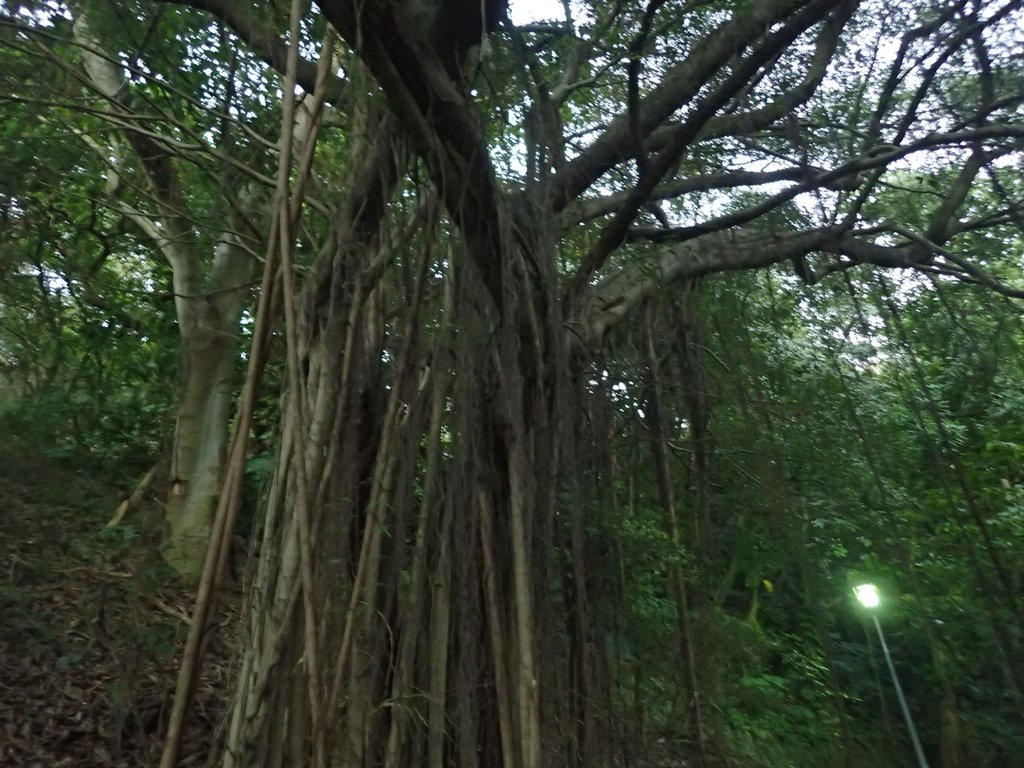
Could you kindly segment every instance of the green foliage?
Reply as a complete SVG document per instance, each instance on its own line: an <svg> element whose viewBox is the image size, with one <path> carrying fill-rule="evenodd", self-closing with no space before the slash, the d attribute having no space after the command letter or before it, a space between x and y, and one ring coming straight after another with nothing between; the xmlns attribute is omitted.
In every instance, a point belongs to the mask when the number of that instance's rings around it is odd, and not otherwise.
<svg viewBox="0 0 1024 768"><path fill-rule="evenodd" d="M707 393L714 441L711 463L714 545L698 559L689 514L682 553L669 546L649 464L633 465L629 487L646 489L614 526L625 580L626 646L643 664L635 682L649 703L645 714L670 733L687 734L685 708L655 703L675 686L687 687L675 650L658 643L679 624L663 564L682 563L691 587L715 597L690 606L708 729L729 765L744 766L840 765L844 748L851 765L902 765L907 744L898 725L883 720L899 716L876 643L863 626L849 590L859 579L873 579L885 595L883 622L924 741L933 755L941 739L938 701L955 696L962 743L977 765L1003 766L1017 743L1023 738L1005 679L1006 651L1022 641L977 523L980 518L1004 571L1022 573L1022 479L1017 467L1024 445L1019 390L1021 329L1004 307L971 290L942 285L939 293L905 285L891 307L882 300L891 286L874 295L819 291L809 303L801 287L774 277L739 276L708 285L704 292ZM628 431L637 430L637 401L626 396L614 400ZM668 375L664 406L683 416L682 388ZM685 456L675 486L684 504L692 494ZM637 365L630 352L623 353L623 370L610 378L628 381ZM953 657L939 669L929 646Z"/></svg>

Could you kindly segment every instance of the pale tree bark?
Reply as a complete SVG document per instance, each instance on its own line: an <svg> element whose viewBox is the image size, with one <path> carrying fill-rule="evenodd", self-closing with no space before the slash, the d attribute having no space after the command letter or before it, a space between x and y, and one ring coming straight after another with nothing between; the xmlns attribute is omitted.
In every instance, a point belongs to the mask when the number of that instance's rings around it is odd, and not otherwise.
<svg viewBox="0 0 1024 768"><path fill-rule="evenodd" d="M94 89L124 116L124 137L145 174L156 209L155 215L146 214L119 199L120 176L128 170L118 164L124 154L116 143L105 149L118 161L110 168L107 191L115 208L140 228L171 266L174 301L181 345L181 391L172 445L165 511L164 558L185 580L196 581L201 572L220 486L238 364L240 319L249 298L253 260L244 236L253 229L248 216L260 208L256 191L244 192L237 206L231 208L211 258L205 255L194 233L187 202L170 155L153 136L132 129L132 113L126 98L124 75L104 50L81 11L74 27L86 73ZM104 149L88 141L97 151Z"/></svg>
<svg viewBox="0 0 1024 768"><path fill-rule="evenodd" d="M183 577L194 582L200 575L213 520L213 513L220 487L234 390L237 379L240 319L249 296L248 283L252 276L253 261L249 253L234 242L235 234L226 234L216 250L212 274L205 292L176 301L182 345L182 391L173 441L165 519L166 527L164 558Z"/></svg>

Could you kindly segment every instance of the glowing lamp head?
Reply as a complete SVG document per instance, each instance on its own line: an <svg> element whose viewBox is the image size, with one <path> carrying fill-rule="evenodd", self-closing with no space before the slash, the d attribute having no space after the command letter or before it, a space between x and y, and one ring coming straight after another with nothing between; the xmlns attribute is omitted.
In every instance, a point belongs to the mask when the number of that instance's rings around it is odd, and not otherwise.
<svg viewBox="0 0 1024 768"><path fill-rule="evenodd" d="M864 584L854 587L854 593L859 602L866 608L874 608L878 606L880 602L880 597L877 589L874 584Z"/></svg>

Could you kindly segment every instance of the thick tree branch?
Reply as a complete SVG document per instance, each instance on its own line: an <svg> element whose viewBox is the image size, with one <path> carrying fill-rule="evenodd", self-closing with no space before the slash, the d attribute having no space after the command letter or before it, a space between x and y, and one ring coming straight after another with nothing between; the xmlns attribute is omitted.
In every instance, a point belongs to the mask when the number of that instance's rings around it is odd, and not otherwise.
<svg viewBox="0 0 1024 768"><path fill-rule="evenodd" d="M967 198L979 173L986 163L986 152L979 146L975 146L943 201L933 215L925 233L926 238L937 243L943 243L955 234L959 228L954 217Z"/></svg>
<svg viewBox="0 0 1024 768"><path fill-rule="evenodd" d="M829 18L818 37L814 55L801 82L766 105L746 111L738 111L717 116L711 119L699 134L700 141L728 136L748 135L768 127L789 115L811 98L820 86L837 51L842 32L855 10L856 3L848 2L843 4L840 12ZM648 143L649 152L659 150L668 139L674 126L665 126L653 132Z"/></svg>
<svg viewBox="0 0 1024 768"><path fill-rule="evenodd" d="M184 206L182 190L176 173L170 161L170 153L151 136L134 128L129 120L129 126L125 128L125 137L133 149L147 177L160 210L161 228L157 231L154 223L139 215L135 216L128 211L123 211L144 230L146 234L161 244L161 249L172 267L175 292L185 294L197 293L201 284L197 261L192 258L193 237ZM130 114L126 96L122 92L123 81L120 71L102 51L85 16L79 16L74 22L74 34L81 47L84 68L95 89L118 110L124 109Z"/></svg>
<svg viewBox="0 0 1024 768"><path fill-rule="evenodd" d="M745 58L733 64L729 73L720 84L699 100L683 123L674 130L666 145L649 164L648 173L638 179L635 187L618 213L604 229L596 243L582 259L578 269L567 282L564 293L566 303L570 306L578 299L586 285L612 252L624 242L631 224L656 185L679 161L683 153L711 118L734 97L760 71L833 8L834 2L820 3L812 2L790 16L755 46ZM848 3L843 3L841 7L846 11Z"/></svg>
<svg viewBox="0 0 1024 768"><path fill-rule="evenodd" d="M480 126L471 105L458 88L459 68L467 50L504 17L506 0L486 0L484 16L477 0L445 0L425 27L410 26L410 19L398 19L391 4L360 4L336 0L321 0L320 6L333 25L356 50L376 78L397 117L425 159L450 215L460 228L488 290L500 305L501 263L505 237L499 203L500 196Z"/></svg>
<svg viewBox="0 0 1024 768"><path fill-rule="evenodd" d="M761 232L742 229L711 233L659 251L652 259L634 261L587 292L577 322L577 331L589 345L598 346L609 331L645 300L674 282L725 272L758 269L805 257L814 253L834 254L843 258L810 272L808 282L815 284L828 275L862 265L893 269L910 269L949 276L990 289L1010 298L1024 299L1024 290L999 280L981 268L938 244L898 226L889 226L868 231L848 232L837 226L798 233ZM891 246L878 244L875 239L882 230L899 235L910 242Z"/></svg>
<svg viewBox="0 0 1024 768"><path fill-rule="evenodd" d="M722 230L746 224L802 194L817 188L828 188L845 179L854 178L865 171L873 170L872 182L877 182L888 165L907 156L941 146L969 145L987 139L1024 139L1024 126L1001 123L982 126L954 133L933 133L905 146L882 146L872 153L855 158L834 169L815 176L785 189L752 206L713 218L699 224L684 227L643 230L643 235L648 239L659 241L684 241ZM959 193L956 185L947 200L957 200ZM961 175L975 173L970 163ZM962 201L944 215L951 216ZM940 211L945 211L945 204Z"/></svg>
<svg viewBox="0 0 1024 768"><path fill-rule="evenodd" d="M1024 290L1004 283L962 257L920 235L900 227L893 227L893 231L908 238L911 242L895 246L880 245L855 236L848 236L839 241L831 251L847 257L850 261L826 266L819 274L819 278L831 272L858 264L867 264L889 268L906 268L933 271L987 287L1005 296L1013 298L1024 298ZM936 257L941 257L945 263L937 262Z"/></svg>
<svg viewBox="0 0 1024 768"><path fill-rule="evenodd" d="M771 171L727 171L682 179L656 186L649 197L651 201L666 200L681 197L688 194L719 189L731 189L769 184L782 181L809 180L826 176L826 169L806 167L802 168L795 167ZM583 222L613 213L627 200L630 192L620 192L606 197L581 200L567 210L565 220L567 224ZM841 184L830 182L827 188L839 188Z"/></svg>
<svg viewBox="0 0 1024 768"><path fill-rule="evenodd" d="M592 345L598 345L610 329L625 317L644 300L676 281L701 277L719 272L748 270L770 266L823 248L840 238L840 230L822 229L803 233L792 234L739 231L713 233L680 245L659 250L653 261L638 261L630 264L589 291L585 298L579 320L579 333Z"/></svg>
<svg viewBox="0 0 1024 768"><path fill-rule="evenodd" d="M690 55L670 69L660 84L642 99L635 117L635 131L645 140L678 110L693 100L705 84L712 81L742 50L761 38L772 24L784 22L788 28L805 20L808 15L814 20L835 4L834 0L775 0L757 4L723 23L708 36L696 44ZM606 172L630 156L631 130L630 115L626 112L615 118L603 134L551 181L548 203L555 212L561 211ZM701 128L713 116L707 115L701 123Z"/></svg>

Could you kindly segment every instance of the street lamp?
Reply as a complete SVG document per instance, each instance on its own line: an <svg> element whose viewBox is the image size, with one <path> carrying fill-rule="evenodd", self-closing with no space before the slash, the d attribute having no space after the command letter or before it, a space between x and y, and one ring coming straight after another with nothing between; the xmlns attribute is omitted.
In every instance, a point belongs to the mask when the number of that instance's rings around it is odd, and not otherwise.
<svg viewBox="0 0 1024 768"><path fill-rule="evenodd" d="M918 762L919 768L929 768L908 707L876 612L871 609L871 614L898 699L899 704L905 720ZM865 608L872 609L877 608L881 601L877 587L873 584L868 583L856 586L853 591L858 600Z"/></svg>

